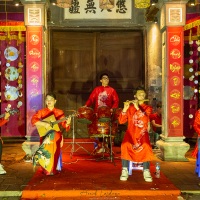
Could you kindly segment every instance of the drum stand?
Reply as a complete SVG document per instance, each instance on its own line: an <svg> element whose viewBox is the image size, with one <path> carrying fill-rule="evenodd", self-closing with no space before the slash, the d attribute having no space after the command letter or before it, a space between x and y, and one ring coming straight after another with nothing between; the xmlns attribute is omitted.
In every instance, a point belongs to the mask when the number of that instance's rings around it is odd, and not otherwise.
<svg viewBox="0 0 200 200"><path fill-rule="evenodd" d="M112 147L112 133L111 135L112 131L112 123L110 119L109 124L109 133L110 147L110 156L108 157L104 157L104 153L103 151L103 156L100 158L95 161L107 160L110 160L116 167L116 162L115 164L114 159ZM105 138L103 133L103 146L105 143ZM104 149L104 146L103 147Z"/></svg>
<svg viewBox="0 0 200 200"><path fill-rule="evenodd" d="M73 132L72 130L73 136L72 137L72 141L64 150L68 149L69 146L71 146L70 157L71 159L72 157L74 152L76 152L80 149L82 149L88 153L89 154L91 153L84 148L84 147L79 144L80 143L75 142L75 133L74 129L75 131L74 124L74 116L72 116ZM75 144L79 146L75 151Z"/></svg>

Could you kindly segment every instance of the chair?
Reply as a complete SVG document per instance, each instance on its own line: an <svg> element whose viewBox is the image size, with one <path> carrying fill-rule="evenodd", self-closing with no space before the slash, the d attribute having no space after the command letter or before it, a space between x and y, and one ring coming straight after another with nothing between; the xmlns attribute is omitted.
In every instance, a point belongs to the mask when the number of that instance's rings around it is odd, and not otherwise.
<svg viewBox="0 0 200 200"><path fill-rule="evenodd" d="M200 138L198 138L198 145L197 143L198 147L198 150L196 162L196 167L195 171L197 174L199 178L200 176Z"/></svg>
<svg viewBox="0 0 200 200"><path fill-rule="evenodd" d="M128 171L129 175L132 175L132 170L143 170L143 163L141 162L135 162L129 161L129 170Z"/></svg>

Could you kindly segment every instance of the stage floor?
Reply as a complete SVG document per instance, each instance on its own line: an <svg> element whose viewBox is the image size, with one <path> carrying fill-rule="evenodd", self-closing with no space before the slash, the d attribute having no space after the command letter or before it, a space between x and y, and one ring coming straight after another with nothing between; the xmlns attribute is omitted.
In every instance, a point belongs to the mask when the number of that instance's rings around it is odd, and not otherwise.
<svg viewBox="0 0 200 200"><path fill-rule="evenodd" d="M133 170L132 175L128 177L128 181L120 181L119 179L121 171L120 147L113 146L113 157L106 153L102 154L91 155L94 148L93 140L88 139L84 140L77 140L72 144L70 140L66 140L62 149L63 151L63 168L61 172L53 176L44 176L38 166L36 172L28 184L24 189L22 193L22 199L68 199L75 200L82 199L95 200L100 199L113 200L132 199L138 200L142 199L157 200L175 200L181 193L179 189L161 172L161 177L156 179L154 174L155 170L155 165L156 159L151 164L151 171L153 179L153 183L148 183L144 181L142 171L140 170Z"/></svg>

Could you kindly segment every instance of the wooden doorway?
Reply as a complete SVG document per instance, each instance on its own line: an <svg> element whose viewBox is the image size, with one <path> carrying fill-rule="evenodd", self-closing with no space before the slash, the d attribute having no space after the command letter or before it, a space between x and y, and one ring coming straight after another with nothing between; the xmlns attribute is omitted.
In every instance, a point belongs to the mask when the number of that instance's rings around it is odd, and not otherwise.
<svg viewBox="0 0 200 200"><path fill-rule="evenodd" d="M49 80L49 89L57 94L57 107L64 110L67 116L74 111L77 111L79 107L83 106L88 98L92 90L98 85L100 85L99 78L100 74L104 72L108 72L110 79L110 83L109 85L116 89L120 99L120 107L122 107L124 101L133 99L133 89L138 86L144 85L145 68L144 65L144 56L143 33L142 31L120 31L98 32L72 32L51 30L51 70L51 80ZM79 124L75 118L75 132L77 138L88 138L87 126L84 124ZM70 133L66 133L64 137L71 137L72 131Z"/></svg>

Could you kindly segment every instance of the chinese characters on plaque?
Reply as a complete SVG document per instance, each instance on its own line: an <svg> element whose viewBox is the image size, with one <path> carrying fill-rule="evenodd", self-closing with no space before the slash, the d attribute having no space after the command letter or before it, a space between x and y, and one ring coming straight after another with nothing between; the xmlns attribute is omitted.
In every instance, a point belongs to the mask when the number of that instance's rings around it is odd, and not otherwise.
<svg viewBox="0 0 200 200"><path fill-rule="evenodd" d="M64 18L67 19L131 19L132 3L132 1L128 0L72 0L71 7L69 8L64 9Z"/></svg>

